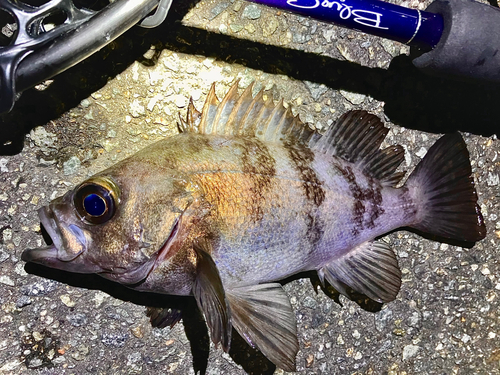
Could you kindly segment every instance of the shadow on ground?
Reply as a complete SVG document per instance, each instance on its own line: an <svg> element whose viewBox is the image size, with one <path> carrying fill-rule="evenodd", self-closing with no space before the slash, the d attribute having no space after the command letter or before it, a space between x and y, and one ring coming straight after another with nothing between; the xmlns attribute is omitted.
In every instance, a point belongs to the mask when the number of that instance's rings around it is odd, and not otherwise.
<svg viewBox="0 0 500 375"><path fill-rule="evenodd" d="M196 374L205 374L207 369L209 357L209 333L205 321L201 312L198 308L194 298L143 292L130 289L122 285L103 278L95 274L77 274L45 267L34 263L27 263L25 267L26 272L48 279L54 280L75 287L102 291L120 300L142 306L147 306L149 310L155 310L160 313L164 310L179 312L179 316L175 317L166 324L162 325L154 323L153 325L162 328L175 325L176 322L182 319L186 336L190 344L193 361L193 368ZM242 366L248 374L270 375L275 372L276 366L271 362L257 349L250 347L244 339L233 329L229 354L236 363ZM309 278L316 292L320 289L330 298L340 305L339 294L335 289L328 285L322 286L315 272L309 272L295 275L283 281L283 284L302 278ZM350 290L350 298L366 311L377 312L381 310L382 304L371 300L365 296ZM148 317L153 315L147 312Z"/></svg>
<svg viewBox="0 0 500 375"><path fill-rule="evenodd" d="M54 280L75 287L102 291L118 299L138 305L152 307L159 310L164 309L180 310L186 336L190 344L193 361L193 368L196 374L205 374L208 365L209 355L209 333L204 319L193 297L182 297L135 291L117 283L102 278L95 274L76 274L49 268L28 262L25 267L26 272L48 279ZM251 348L241 336L233 329L229 354L235 362L243 367L247 373L252 374L271 375L276 370L276 366L267 359L259 350Z"/></svg>
<svg viewBox="0 0 500 375"><path fill-rule="evenodd" d="M154 44L158 50L167 49L184 53L202 55L272 73L283 74L301 81L305 80L324 84L329 87L364 94L385 102L385 113L392 122L405 127L430 132L440 133L458 130L489 137L498 131L497 120L500 115L500 107L498 103L500 88L476 84L456 82L424 75L414 68L409 57L401 56L394 58L388 70L364 67L357 64L309 53L234 38L183 25L181 19L199 0L190 0L185 2L175 2L169 16L162 26L152 30L134 28L111 44L81 63L55 78L53 83L44 91L31 89L24 92L11 113L3 115L0 119L0 154L9 155L21 152L25 134L35 127L46 123L79 104L81 100L105 85L107 81L122 72L137 59L146 65L154 65L157 55L148 61L141 56Z"/></svg>

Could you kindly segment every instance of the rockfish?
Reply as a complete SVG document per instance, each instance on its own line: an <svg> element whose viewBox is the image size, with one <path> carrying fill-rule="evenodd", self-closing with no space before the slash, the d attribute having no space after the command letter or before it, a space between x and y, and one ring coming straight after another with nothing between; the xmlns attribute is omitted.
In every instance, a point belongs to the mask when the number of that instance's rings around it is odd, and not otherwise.
<svg viewBox="0 0 500 375"><path fill-rule="evenodd" d="M262 91L253 99L251 85L240 96L235 83L221 102L217 97L213 85L201 113L190 102L186 119L180 119L180 134L158 142L94 176L39 210L39 218L54 244L44 248L24 250L22 260L77 273L94 273L137 290L174 295L193 295L205 317L213 342L228 351L233 326L250 345L258 348L276 365L286 370L294 370L298 343L294 313L279 280L304 271L317 271L321 283L327 282L345 295L350 288L380 302L395 300L401 284L401 274L395 254L387 243L373 239L402 226L442 238L471 243L484 239L486 230L478 205L467 148L459 133L445 135L434 144L401 187L397 187L404 173L395 171L405 157L401 145L379 149L388 131L378 117L365 111L352 111L345 114L322 135L305 125L280 103L264 101ZM161 318L174 323L180 318L164 313Z"/></svg>

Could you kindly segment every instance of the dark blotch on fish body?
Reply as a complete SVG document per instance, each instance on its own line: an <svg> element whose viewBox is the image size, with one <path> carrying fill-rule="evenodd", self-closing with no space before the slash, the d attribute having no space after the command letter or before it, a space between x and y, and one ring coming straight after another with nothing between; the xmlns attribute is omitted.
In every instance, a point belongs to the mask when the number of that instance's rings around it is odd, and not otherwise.
<svg viewBox="0 0 500 375"><path fill-rule="evenodd" d="M302 187L308 200L314 203L316 207L321 206L325 199L325 192L322 184L312 166L314 159L314 153L308 148L299 144L286 143L285 146L288 152L294 168L299 173L299 177L303 183Z"/></svg>
<svg viewBox="0 0 500 375"><path fill-rule="evenodd" d="M254 208L252 218L255 222L260 221L263 217L263 211L261 203L266 198L266 194L270 189L272 185L272 180L276 175L276 162L270 153L268 148L264 143L257 139L251 139L245 138L242 145L243 153L241 158L242 164L242 172L249 175L252 186L250 189L252 193L248 198Z"/></svg>

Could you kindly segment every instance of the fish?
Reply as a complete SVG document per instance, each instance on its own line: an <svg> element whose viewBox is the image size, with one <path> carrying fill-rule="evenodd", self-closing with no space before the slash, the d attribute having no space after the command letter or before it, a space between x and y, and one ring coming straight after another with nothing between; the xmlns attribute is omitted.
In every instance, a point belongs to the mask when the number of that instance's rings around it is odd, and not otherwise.
<svg viewBox="0 0 500 375"><path fill-rule="evenodd" d="M316 272L320 281L348 297L352 289L382 304L395 300L401 285L401 273L395 253L380 237L399 228L407 228L437 239L473 244L486 236L486 228L479 206L466 144L459 132L443 135L431 148L402 184L405 173L397 170L404 159L404 148L398 145L380 148L389 130L376 115L360 110L346 112L323 134L309 127L280 102L276 106L271 99L265 100L262 90L253 98L251 84L239 95L237 81L220 101L212 85L202 110L198 111L191 99L185 119L180 116L179 134L159 141L86 180L38 211L41 222L53 243L43 248L25 250L21 255L24 261L76 273L93 273L139 291L194 297L205 318L213 342L227 352L230 348L232 328L277 366L293 372L299 345L294 311L280 281L303 272ZM177 310L149 311L152 324L158 326L173 325L182 318Z"/></svg>

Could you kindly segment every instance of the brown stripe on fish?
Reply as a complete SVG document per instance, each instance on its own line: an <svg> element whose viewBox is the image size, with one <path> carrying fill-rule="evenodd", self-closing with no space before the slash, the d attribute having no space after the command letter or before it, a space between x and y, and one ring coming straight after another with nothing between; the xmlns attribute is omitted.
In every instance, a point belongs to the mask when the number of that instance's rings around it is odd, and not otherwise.
<svg viewBox="0 0 500 375"><path fill-rule="evenodd" d="M356 179L356 175L350 166L343 167L338 164L332 165L344 176L347 181L354 200L353 211L353 222L355 225L353 229L354 234L358 234L360 230L364 229L365 227L370 229L375 227L375 220L386 211L382 208L382 195L381 191L382 187L373 177L365 176L369 185L366 189L359 185ZM365 219L365 214L367 210L367 203L369 203L369 217Z"/></svg>
<svg viewBox="0 0 500 375"><path fill-rule="evenodd" d="M381 191L382 187L376 180L369 176L368 180L369 186L364 192L364 199L372 203L370 216L365 225L370 229L375 227L375 220L386 211L382 208L382 200L383 200Z"/></svg>
<svg viewBox="0 0 500 375"><path fill-rule="evenodd" d="M264 214L263 207L266 202L266 194L271 188L273 179L276 175L276 162L274 158L270 153L268 147L262 142L255 138L247 139L245 137L240 145L242 151L241 160L243 173L247 174L251 185L249 189L250 193L248 199L252 204L252 212L251 216L252 220L257 221L261 220Z"/></svg>
<svg viewBox="0 0 500 375"><path fill-rule="evenodd" d="M323 237L325 230L325 223L321 219L319 215L314 215L310 213L307 213L305 220L307 227L307 238L311 245L310 252L314 252L318 244Z"/></svg>
<svg viewBox="0 0 500 375"><path fill-rule="evenodd" d="M298 144L285 143L284 145L287 150L293 166L298 173L299 177L302 182L302 187L308 200L318 207L325 201L325 191L322 184L313 168L311 167L314 160L314 152L305 146Z"/></svg>
<svg viewBox="0 0 500 375"><path fill-rule="evenodd" d="M356 178L350 166L346 166L345 168L340 165L335 163L333 165L344 177L347 181L349 185L349 189L352 194L354 199L353 212L353 223L354 225L352 229L353 235L357 235L364 228L363 221L364 216L366 209L362 198L363 194L361 188L357 183Z"/></svg>
<svg viewBox="0 0 500 375"><path fill-rule="evenodd" d="M405 213L406 214L410 216L415 216L417 213L417 204L416 206L411 196L408 187L404 186L403 186L399 189L400 193L400 197L403 209Z"/></svg>

